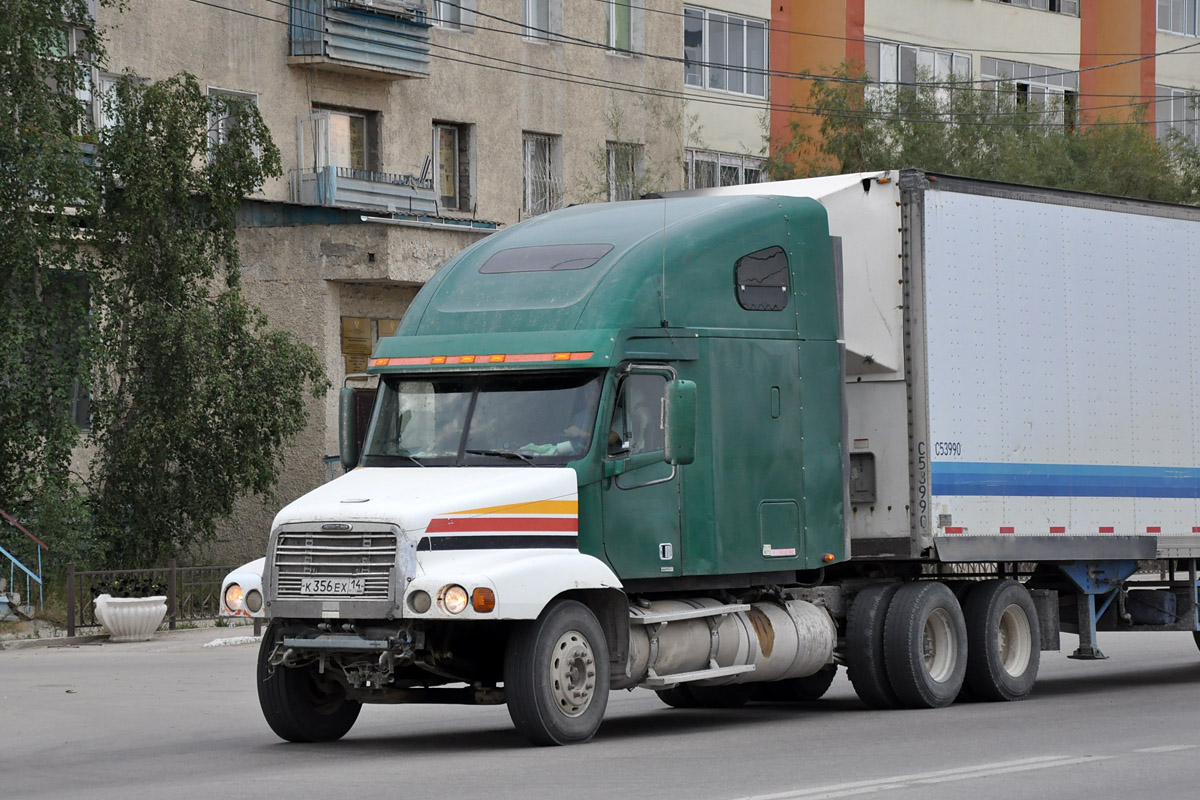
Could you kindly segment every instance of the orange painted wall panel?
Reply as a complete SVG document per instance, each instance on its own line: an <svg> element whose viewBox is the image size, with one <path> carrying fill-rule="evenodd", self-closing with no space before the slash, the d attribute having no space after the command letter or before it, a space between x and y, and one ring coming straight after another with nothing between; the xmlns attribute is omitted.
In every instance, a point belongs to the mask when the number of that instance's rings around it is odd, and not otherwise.
<svg viewBox="0 0 1200 800"><path fill-rule="evenodd" d="M1136 59L1136 54L1149 55L1154 53L1156 42L1156 0L1081 0L1080 65L1080 106L1082 119L1085 123L1102 119L1125 119L1130 117L1132 108L1103 108L1107 106L1119 106L1130 101L1153 97L1155 93L1155 58ZM1153 107L1147 108L1148 120L1153 120Z"/></svg>
<svg viewBox="0 0 1200 800"><path fill-rule="evenodd" d="M772 143L790 138L791 107L798 109L800 122L816 123L804 110L809 106L810 81L792 77L799 73L828 74L847 60L861 63L864 56L863 36L866 0L773 0L770 41L770 67L773 74L770 85L771 117L770 127Z"/></svg>

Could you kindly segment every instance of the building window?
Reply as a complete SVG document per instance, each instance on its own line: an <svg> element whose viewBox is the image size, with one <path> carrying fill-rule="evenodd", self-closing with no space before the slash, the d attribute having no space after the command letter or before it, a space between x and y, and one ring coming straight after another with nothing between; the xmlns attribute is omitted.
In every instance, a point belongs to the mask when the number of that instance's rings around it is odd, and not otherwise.
<svg viewBox="0 0 1200 800"><path fill-rule="evenodd" d="M610 0L606 5L606 22L607 46L611 49L626 52L632 51L632 0Z"/></svg>
<svg viewBox="0 0 1200 800"><path fill-rule="evenodd" d="M1159 30L1187 36L1195 36L1200 35L1198 28L1198 17L1200 17L1200 0L1158 0L1157 9L1157 26Z"/></svg>
<svg viewBox="0 0 1200 800"><path fill-rule="evenodd" d="M1079 16L1079 0L989 0L993 2L1023 7L1075 16Z"/></svg>
<svg viewBox="0 0 1200 800"><path fill-rule="evenodd" d="M1172 129L1200 144L1200 94L1195 91L1162 86L1158 86L1155 115L1158 138L1165 138Z"/></svg>
<svg viewBox="0 0 1200 800"><path fill-rule="evenodd" d="M612 201L631 200L638 196L644 172L644 147L640 144L609 141L606 145L607 175L607 200Z"/></svg>
<svg viewBox="0 0 1200 800"><path fill-rule="evenodd" d="M563 195L561 163L562 157L562 136L524 132L523 137L523 156L524 160L523 179L524 192L523 211L526 216L535 216L561 207Z"/></svg>
<svg viewBox="0 0 1200 800"><path fill-rule="evenodd" d="M1062 122L1072 129L1077 123L1078 72L1020 62L981 57L982 87L998 89L1011 83L1014 95L1013 100L1018 108L1046 113L1049 118Z"/></svg>
<svg viewBox="0 0 1200 800"><path fill-rule="evenodd" d="M711 90L762 97L766 96L767 43L765 21L696 8L684 7L684 60L685 84Z"/></svg>
<svg viewBox="0 0 1200 800"><path fill-rule="evenodd" d="M220 145L228 141L230 133L237 124L237 119L232 112L234 103L247 103L257 106L257 94L209 87L208 91L209 97L215 100L210 106L208 125L208 136L210 153Z"/></svg>
<svg viewBox="0 0 1200 800"><path fill-rule="evenodd" d="M523 35L527 38L533 40L548 41L550 34L550 12L551 0L524 0L524 28Z"/></svg>
<svg viewBox="0 0 1200 800"><path fill-rule="evenodd" d="M689 149L685 155L685 182L688 189L709 188L762 182L762 159L748 156Z"/></svg>
<svg viewBox="0 0 1200 800"><path fill-rule="evenodd" d="M472 163L471 150L473 125L465 124L435 122L433 130L433 175L440 206L444 209L467 211L472 207Z"/></svg>
<svg viewBox="0 0 1200 800"><path fill-rule="evenodd" d="M462 25L462 5L461 0L430 0L430 21L441 27L456 29L460 29Z"/></svg>
<svg viewBox="0 0 1200 800"><path fill-rule="evenodd" d="M868 40L865 44L865 65L868 76L872 82L885 85L911 85L924 81L947 83L954 81L969 81L971 77L971 59L969 55L952 52L881 41Z"/></svg>

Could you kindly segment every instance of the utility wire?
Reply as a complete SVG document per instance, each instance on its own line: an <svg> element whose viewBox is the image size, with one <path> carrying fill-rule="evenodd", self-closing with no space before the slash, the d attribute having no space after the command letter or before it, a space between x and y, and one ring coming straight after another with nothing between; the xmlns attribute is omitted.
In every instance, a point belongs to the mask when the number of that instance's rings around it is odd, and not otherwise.
<svg viewBox="0 0 1200 800"><path fill-rule="evenodd" d="M948 117L978 117L978 112L938 112L938 120L925 117L905 117L899 113L843 110L833 111L814 106L804 106L766 102L748 97L743 101L731 96L727 98L699 97L680 90L633 85L609 79L535 66L438 44L416 36L407 38L436 48L495 62L490 64L430 52L432 58L541 79L637 95L759 110L801 113L823 117L904 121L916 124L944 124ZM288 21L202 0L188 0L197 4L277 24L323 33L323 29L294 25ZM1051 128L1063 127L1061 122L1030 122L1029 117L1038 116L1040 112L1019 110L1010 112L991 112L989 116L1019 117L1025 120L1012 123L988 123ZM905 88L971 90L971 86L964 86L958 83L934 83L904 84L897 82L896 86ZM1156 98L1083 109L1090 111L1138 107L1165 101ZM873 82L829 76L806 76L802 79L817 81L823 80L870 85L879 85ZM1100 121L1087 123L1089 127L1096 126L1130 125L1145 126L1153 123L1134 121ZM345 36L350 39L379 45L378 41L364 37ZM279 0L264 0L275 5L288 6ZM991 86L975 90L996 91ZM1200 46L1199 42L1186 47ZM1186 119L1173 122L1194 121Z"/></svg>
<svg viewBox="0 0 1200 800"><path fill-rule="evenodd" d="M955 46L954 52L985 54L1001 53L1009 55L1044 55L1088 57L1128 57L1144 55L1143 53L1102 52L1096 53L1080 53L1073 51L1037 51L1009 50L993 48L972 48ZM879 42L910 44L906 42L892 42L875 37L853 37L783 28L771 25L769 21L737 14L728 15L766 22L766 30L770 32L802 37L819 38L858 43ZM678 12L646 6L642 10L660 15L686 18L686 12ZM605 5L627 5L626 0L594 0ZM1059 14L1066 17L1080 19L1079 15ZM1187 54L1200 54L1199 51ZM1040 13L1058 13L1044 11ZM939 49L949 51L945 48L932 48ZM1029 9L1035 11L1042 11L1038 9Z"/></svg>

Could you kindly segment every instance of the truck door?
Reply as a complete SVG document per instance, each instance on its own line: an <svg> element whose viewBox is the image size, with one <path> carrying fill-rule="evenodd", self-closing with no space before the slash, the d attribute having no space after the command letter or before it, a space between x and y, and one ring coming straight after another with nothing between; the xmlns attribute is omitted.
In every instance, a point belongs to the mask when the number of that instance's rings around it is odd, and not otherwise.
<svg viewBox="0 0 1200 800"><path fill-rule="evenodd" d="M602 497L603 527L605 554L620 578L669 577L681 571L679 471L665 461L665 396L667 381L673 377L673 370L662 366L630 366L620 380L609 428Z"/></svg>

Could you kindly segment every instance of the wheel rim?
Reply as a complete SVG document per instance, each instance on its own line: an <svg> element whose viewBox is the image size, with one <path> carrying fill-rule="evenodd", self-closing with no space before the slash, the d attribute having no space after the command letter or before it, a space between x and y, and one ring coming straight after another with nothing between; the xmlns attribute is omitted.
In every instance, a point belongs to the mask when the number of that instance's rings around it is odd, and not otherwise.
<svg viewBox="0 0 1200 800"><path fill-rule="evenodd" d="M926 620L923 631L922 651L925 669L931 680L940 683L946 682L953 673L957 658L956 645L951 617L945 609L938 608L933 611Z"/></svg>
<svg viewBox="0 0 1200 800"><path fill-rule="evenodd" d="M1005 672L1011 676L1018 677L1024 673L1028 667L1032 650L1032 636L1026 612L1019 605L1013 604L1006 607L1001 615L997 631L997 651L1000 663Z"/></svg>
<svg viewBox="0 0 1200 800"><path fill-rule="evenodd" d="M595 658L590 643L584 635L577 631L571 630L564 633L558 640L553 649L551 663L551 681L553 698L560 712L569 717L578 717L586 712L595 694L596 680Z"/></svg>

